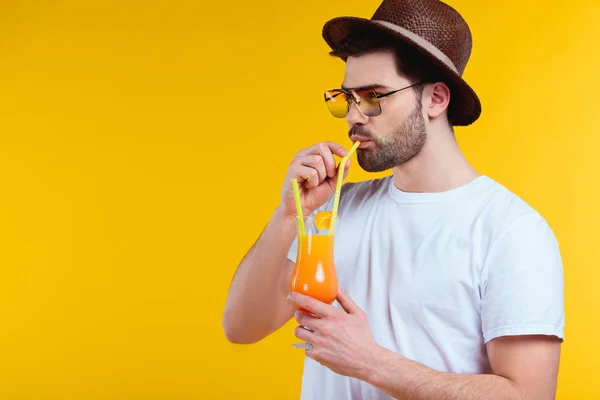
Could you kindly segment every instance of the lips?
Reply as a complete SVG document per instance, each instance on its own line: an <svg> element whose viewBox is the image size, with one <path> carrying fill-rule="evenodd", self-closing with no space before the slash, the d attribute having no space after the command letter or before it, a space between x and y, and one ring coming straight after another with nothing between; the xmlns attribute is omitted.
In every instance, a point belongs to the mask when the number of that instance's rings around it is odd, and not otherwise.
<svg viewBox="0 0 600 400"><path fill-rule="evenodd" d="M360 149L368 147L368 146L371 141L371 140L357 136L352 136L351 138L352 142L360 141L360 144L358 148Z"/></svg>
<svg viewBox="0 0 600 400"><path fill-rule="evenodd" d="M361 142L359 146L358 145L358 149L362 149L366 148L370 145L371 141L367 140L365 141L359 141Z"/></svg>

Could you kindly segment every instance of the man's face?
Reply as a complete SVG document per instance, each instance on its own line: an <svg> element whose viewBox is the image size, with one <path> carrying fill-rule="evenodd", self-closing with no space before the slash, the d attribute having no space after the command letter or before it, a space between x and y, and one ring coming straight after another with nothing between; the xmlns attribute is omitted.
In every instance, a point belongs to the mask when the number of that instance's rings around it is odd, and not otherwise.
<svg viewBox="0 0 600 400"><path fill-rule="evenodd" d="M427 137L425 120L422 113L421 101L416 92L410 88L380 99L381 114L375 117L367 117L362 113L357 105L353 103L346 117L350 129L349 134L352 140L361 140L361 145L357 152L357 158L360 165L365 171L378 172L390 169L410 160L420 152L424 145ZM347 61L343 89L373 88L377 94L385 94L392 91L409 86L414 83L398 73L395 55L392 51L377 51L357 57L349 57Z"/></svg>

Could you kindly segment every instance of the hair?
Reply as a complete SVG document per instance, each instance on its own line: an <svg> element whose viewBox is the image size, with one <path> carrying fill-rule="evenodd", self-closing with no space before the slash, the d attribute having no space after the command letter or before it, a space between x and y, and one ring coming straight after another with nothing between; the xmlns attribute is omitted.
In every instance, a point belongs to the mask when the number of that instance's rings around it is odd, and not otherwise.
<svg viewBox="0 0 600 400"><path fill-rule="evenodd" d="M436 66L417 50L383 31L373 28L362 28L352 32L339 43L335 47L329 54L334 57L338 57L345 61L351 56L359 56L373 51L382 50L393 50L396 56L396 63L398 74L406 76L413 84L420 81L429 82L437 82L444 81L443 75ZM417 84L414 88L419 103L422 95L423 86Z"/></svg>

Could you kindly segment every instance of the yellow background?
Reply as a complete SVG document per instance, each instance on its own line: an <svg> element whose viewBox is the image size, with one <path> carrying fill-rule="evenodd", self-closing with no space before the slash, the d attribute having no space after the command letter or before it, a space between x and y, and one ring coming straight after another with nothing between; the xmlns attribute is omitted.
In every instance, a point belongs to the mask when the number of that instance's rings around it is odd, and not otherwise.
<svg viewBox="0 0 600 400"><path fill-rule="evenodd" d="M324 21L340 14L371 16L379 1L316 0L296 1L47 1L3 0L0 5L0 399L298 399L303 353L291 348L293 322L255 346L234 346L225 341L220 322L229 282L238 263L261 230L276 205L286 167L295 151L322 139L348 144L345 121L332 119L322 102L322 92L341 83L344 64L330 57L320 35ZM565 266L567 326L559 383L559 399L600 398L600 349L596 338L600 329L598 173L600 140L600 78L600 3L596 0L575 0L550 6L547 0L511 0L499 2L452 0L473 28L474 50L465 76L482 97L483 116L474 126L456 130L460 144L476 168L512 189L547 217L561 244ZM354 164L348 180L372 178Z"/></svg>

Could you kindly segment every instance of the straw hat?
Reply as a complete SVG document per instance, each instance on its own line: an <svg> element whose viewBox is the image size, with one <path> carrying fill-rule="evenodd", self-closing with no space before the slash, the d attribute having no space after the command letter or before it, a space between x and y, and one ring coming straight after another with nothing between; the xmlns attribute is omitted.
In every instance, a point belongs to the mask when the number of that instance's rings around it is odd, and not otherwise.
<svg viewBox="0 0 600 400"><path fill-rule="evenodd" d="M468 25L459 13L448 5L438 0L383 0L371 19L355 17L338 17L327 22L323 28L323 38L332 49L350 33L359 28L373 28L386 32L401 41L413 47L438 67L451 91L451 100L448 112L451 125L470 125L478 119L481 113L481 106L479 98L462 76L472 51L472 37Z"/></svg>

